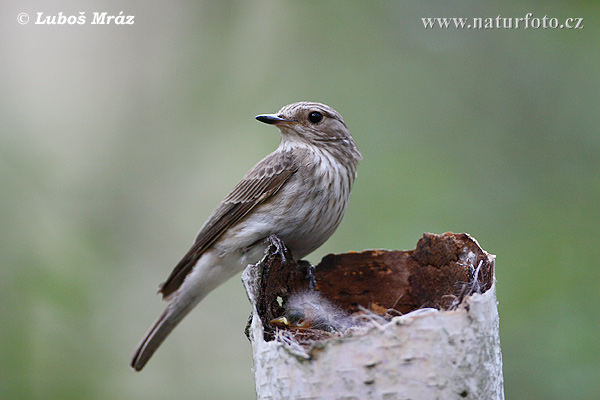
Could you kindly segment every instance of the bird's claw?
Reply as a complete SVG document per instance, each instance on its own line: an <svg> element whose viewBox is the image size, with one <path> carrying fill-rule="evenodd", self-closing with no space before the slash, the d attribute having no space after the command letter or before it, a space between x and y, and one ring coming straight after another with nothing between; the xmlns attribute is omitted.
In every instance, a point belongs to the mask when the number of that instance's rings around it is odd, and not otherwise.
<svg viewBox="0 0 600 400"><path fill-rule="evenodd" d="M273 253L278 254L279 254L281 258L282 264L286 264L287 262L286 252L288 251L287 248L282 240L277 237L277 236L273 234L269 236L268 236L266 240L266 241L269 245L274 246L275 250Z"/></svg>
<svg viewBox="0 0 600 400"><path fill-rule="evenodd" d="M310 290L314 290L316 286L316 278L314 274L314 271L316 267L309 262L310 261L303 260L303 264L305 265L306 271L306 277L309 281L309 288Z"/></svg>

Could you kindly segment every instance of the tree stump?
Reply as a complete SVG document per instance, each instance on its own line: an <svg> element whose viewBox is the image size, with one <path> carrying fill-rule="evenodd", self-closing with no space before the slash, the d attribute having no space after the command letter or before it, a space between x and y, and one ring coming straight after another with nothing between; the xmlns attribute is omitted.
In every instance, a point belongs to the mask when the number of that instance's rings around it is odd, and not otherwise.
<svg viewBox="0 0 600 400"><path fill-rule="evenodd" d="M247 267L242 277L253 311L247 330L253 349L257 399L504 399L502 368L494 271L495 257L482 250L475 239L466 234L447 233L442 235L424 234L413 251L372 250L325 256L316 268L305 262L292 260L284 244L274 237L269 238L270 243L261 262ZM312 290L338 307L354 321L361 321L346 330L290 329L273 326L271 322L285 313L286 302L291 295Z"/></svg>

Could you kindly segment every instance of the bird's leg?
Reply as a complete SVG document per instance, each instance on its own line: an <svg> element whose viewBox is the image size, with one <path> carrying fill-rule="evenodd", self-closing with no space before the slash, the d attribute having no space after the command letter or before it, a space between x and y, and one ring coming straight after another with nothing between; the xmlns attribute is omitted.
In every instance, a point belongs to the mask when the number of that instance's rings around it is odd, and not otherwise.
<svg viewBox="0 0 600 400"><path fill-rule="evenodd" d="M305 277L309 280L309 290L311 291L315 289L316 285L316 278L314 274L314 271L316 267L306 260L301 260L297 263L302 266L306 269L306 273Z"/></svg>
<svg viewBox="0 0 600 400"><path fill-rule="evenodd" d="M268 251L273 254L277 254L281 257L281 261L282 265L286 265L288 263L289 251L282 240L275 235L271 235L267 237L266 241L269 245L274 247L274 251ZM295 263L300 266L306 270L305 276L309 281L309 290L313 291L316 286L316 279L314 273L315 267L308 261L304 260L300 260ZM294 260L289 260L293 262L291 262L292 266Z"/></svg>
<svg viewBox="0 0 600 400"><path fill-rule="evenodd" d="M282 265L283 265L287 264L287 260L286 253L288 251L287 248L282 240L277 237L277 236L273 234L269 236L268 236L266 240L267 243L275 247L275 249L274 253L279 254L281 258Z"/></svg>

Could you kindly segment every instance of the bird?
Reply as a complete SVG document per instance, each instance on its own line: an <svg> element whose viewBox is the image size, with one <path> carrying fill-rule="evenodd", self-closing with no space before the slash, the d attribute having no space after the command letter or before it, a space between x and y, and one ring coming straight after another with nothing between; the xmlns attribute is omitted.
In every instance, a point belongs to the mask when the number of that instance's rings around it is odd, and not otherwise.
<svg viewBox="0 0 600 400"><path fill-rule="evenodd" d="M341 332L353 326L357 325L357 321L350 315L320 294L320 292L312 290L295 293L290 296L284 306L285 312L283 316L271 320L269 324L279 327L283 327L300 330L315 329L331 332Z"/></svg>
<svg viewBox="0 0 600 400"><path fill-rule="evenodd" d="M317 102L297 102L282 107L277 113L258 115L255 120L278 127L281 137L279 146L254 166L215 209L201 228L191 247L175 267L165 282L159 285L159 292L168 304L137 346L130 363L133 370L140 371L165 339L178 324L207 294L250 264L255 264L262 258L268 237L274 235L283 241L295 261L303 258L322 245L338 227L346 211L351 190L355 181L358 163L363 158L341 115L331 107Z"/></svg>

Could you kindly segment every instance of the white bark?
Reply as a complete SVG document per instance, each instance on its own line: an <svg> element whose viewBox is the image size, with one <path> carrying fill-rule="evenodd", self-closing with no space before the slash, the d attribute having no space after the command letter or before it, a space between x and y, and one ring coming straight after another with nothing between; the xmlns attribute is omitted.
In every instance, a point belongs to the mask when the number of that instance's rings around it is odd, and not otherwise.
<svg viewBox="0 0 600 400"><path fill-rule="evenodd" d="M257 399L416 399L420 400L435 399L504 399L502 365L499 337L499 322L494 278L493 286L483 294L473 294L453 311L419 310L396 318L382 326L374 324L351 331L342 336L320 341L307 350L295 343L279 339L264 342L263 326L254 305L250 334L253 350ZM242 277L252 304L256 304L252 286L257 268L248 267Z"/></svg>

